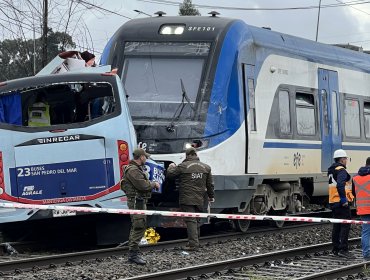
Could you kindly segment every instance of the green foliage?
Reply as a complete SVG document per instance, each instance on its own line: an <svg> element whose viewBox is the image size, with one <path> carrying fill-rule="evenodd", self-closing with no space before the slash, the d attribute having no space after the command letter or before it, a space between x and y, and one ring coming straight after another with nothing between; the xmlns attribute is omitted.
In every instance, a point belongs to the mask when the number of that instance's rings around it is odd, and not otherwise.
<svg viewBox="0 0 370 280"><path fill-rule="evenodd" d="M370 269L369 265L366 264L366 266L365 264L362 273L363 271L364 275L368 277L369 275L370 277Z"/></svg>
<svg viewBox="0 0 370 280"><path fill-rule="evenodd" d="M16 39L11 40L7 39L0 42L0 81L2 81L24 77L33 75L34 59L33 53L34 51L34 41L31 39L28 40ZM75 44L69 34L58 32L54 32L49 29L48 36L47 46L48 58L48 62L52 60L56 55L68 48L76 48ZM38 37L35 41L35 47L36 73L41 70L42 48L42 39Z"/></svg>
<svg viewBox="0 0 370 280"><path fill-rule="evenodd" d="M179 10L179 15L182 16L199 16L201 15L198 9L197 10L193 4L192 5L192 0L185 0L182 2L184 3L180 5Z"/></svg>

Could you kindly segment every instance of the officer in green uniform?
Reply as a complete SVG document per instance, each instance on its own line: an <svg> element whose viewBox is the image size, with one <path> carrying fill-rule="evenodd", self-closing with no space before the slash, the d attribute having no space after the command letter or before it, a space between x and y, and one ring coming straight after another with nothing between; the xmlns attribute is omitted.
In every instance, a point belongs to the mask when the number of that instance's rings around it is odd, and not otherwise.
<svg viewBox="0 0 370 280"><path fill-rule="evenodd" d="M180 210L183 212L204 212L204 199L207 195L210 202L215 202L214 195L214 186L210 166L200 161L195 148L190 148L186 150L186 157L184 161L177 166L173 163L170 164L167 171L167 177L179 177L180 181L179 192L179 198ZM189 240L188 244L185 248L186 250L195 251L199 249L199 234L200 220L196 218L190 218L184 218L187 227L188 239Z"/></svg>
<svg viewBox="0 0 370 280"><path fill-rule="evenodd" d="M127 201L129 209L146 210L146 204L151 195L153 189L159 189L159 183L149 181L148 176L144 169L145 160L151 156L142 149L135 149L133 153L133 158L125 168L124 171L124 175L121 182L121 187L123 191L125 191L128 201ZM139 254L139 243L145 232L146 228L146 215L131 215L131 227L129 239L129 252L128 261L145 266L146 262Z"/></svg>

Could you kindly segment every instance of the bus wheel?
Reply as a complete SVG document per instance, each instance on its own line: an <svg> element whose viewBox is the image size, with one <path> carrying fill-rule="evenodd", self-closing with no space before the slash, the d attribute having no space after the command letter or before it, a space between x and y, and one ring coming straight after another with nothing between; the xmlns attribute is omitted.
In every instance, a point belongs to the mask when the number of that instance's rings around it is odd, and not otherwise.
<svg viewBox="0 0 370 280"><path fill-rule="evenodd" d="M248 229L250 225L250 220L246 220L236 219L234 221L233 219L234 226L236 231L243 232L243 233L247 232ZM250 206L248 206L243 212L237 213L242 215L246 215L250 214Z"/></svg>

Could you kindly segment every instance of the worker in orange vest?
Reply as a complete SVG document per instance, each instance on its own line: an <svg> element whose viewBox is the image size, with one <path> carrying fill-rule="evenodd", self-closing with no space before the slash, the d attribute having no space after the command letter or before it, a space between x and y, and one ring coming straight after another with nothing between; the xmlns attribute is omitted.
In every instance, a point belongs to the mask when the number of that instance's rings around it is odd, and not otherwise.
<svg viewBox="0 0 370 280"><path fill-rule="evenodd" d="M352 186L351 177L346 170L346 168L348 157L345 151L341 149L335 151L333 157L335 162L328 168L329 186L329 203L332 210L333 218L338 219L351 219L351 213L349 203L353 201L354 197L352 193ZM332 253L335 255L347 258L351 258L354 256L348 252L348 239L350 228L350 224L346 223L333 223L332 238L333 248Z"/></svg>
<svg viewBox="0 0 370 280"><path fill-rule="evenodd" d="M357 213L361 218L362 221L370 221L370 157L368 157L366 161L366 166L360 168L357 175L353 177L353 182L355 187L356 199ZM362 227L361 244L362 242L362 253L365 260L370 260L370 224L363 224Z"/></svg>

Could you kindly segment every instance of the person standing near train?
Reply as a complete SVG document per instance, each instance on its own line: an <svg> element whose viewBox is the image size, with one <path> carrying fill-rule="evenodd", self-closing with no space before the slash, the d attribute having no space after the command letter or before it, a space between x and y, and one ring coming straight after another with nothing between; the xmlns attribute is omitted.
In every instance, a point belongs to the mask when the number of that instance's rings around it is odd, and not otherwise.
<svg viewBox="0 0 370 280"><path fill-rule="evenodd" d="M335 162L328 168L329 186L329 203L332 210L333 218L338 219L351 219L351 213L349 203L353 201L351 176L347 172L346 168L348 157L345 151L341 149L335 151L333 157ZM353 257L349 252L348 239L350 228L350 224L334 223L332 232L333 254L336 255L347 258Z"/></svg>
<svg viewBox="0 0 370 280"><path fill-rule="evenodd" d="M142 149L135 149L133 152L133 158L125 168L124 171L124 175L121 182L121 188L126 193L128 208L136 210L146 210L146 204L151 195L153 189L159 189L160 186L158 182L151 182L149 179L147 174L144 169L145 161L151 156ZM141 265L146 265L146 260L139 255L139 243L145 233L147 225L145 215L131 215L131 227L128 246L129 246L129 250L128 261L134 263Z"/></svg>
<svg viewBox="0 0 370 280"><path fill-rule="evenodd" d="M180 179L179 194L179 198L180 210L183 212L204 212L204 199L206 195L209 202L215 202L213 180L210 166L200 161L195 148L191 147L186 150L186 157L184 161L177 166L173 163L170 164L167 170L167 178L173 178L177 177ZM199 241L200 219L188 217L190 218L184 218L187 227L188 243L184 250L195 251L199 250Z"/></svg>
<svg viewBox="0 0 370 280"><path fill-rule="evenodd" d="M360 168L357 175L353 177L353 182L355 187L356 201L357 213L361 218L362 221L370 222L370 156L366 160L366 165ZM362 242L362 253L365 260L370 260L370 224L363 224L362 227L361 244Z"/></svg>

